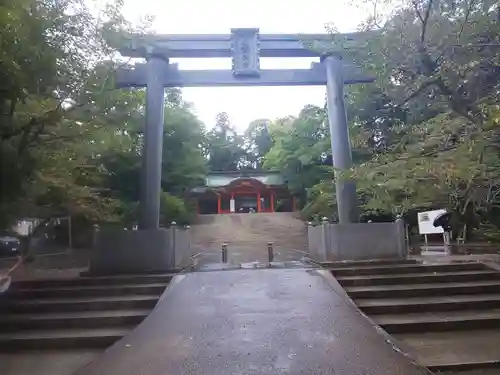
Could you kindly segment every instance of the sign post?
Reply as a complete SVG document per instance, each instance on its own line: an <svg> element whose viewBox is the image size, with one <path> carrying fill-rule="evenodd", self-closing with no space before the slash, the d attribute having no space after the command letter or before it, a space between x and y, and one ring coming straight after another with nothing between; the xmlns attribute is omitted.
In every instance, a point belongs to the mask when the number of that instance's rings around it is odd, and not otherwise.
<svg viewBox="0 0 500 375"><path fill-rule="evenodd" d="M435 227L433 224L435 219L439 216L447 212L445 209L438 209L440 210L435 210L417 213L418 221L419 234L424 235L425 246L428 247L428 234L443 234L443 241L445 246L449 244L447 240L446 234L444 230L441 226Z"/></svg>

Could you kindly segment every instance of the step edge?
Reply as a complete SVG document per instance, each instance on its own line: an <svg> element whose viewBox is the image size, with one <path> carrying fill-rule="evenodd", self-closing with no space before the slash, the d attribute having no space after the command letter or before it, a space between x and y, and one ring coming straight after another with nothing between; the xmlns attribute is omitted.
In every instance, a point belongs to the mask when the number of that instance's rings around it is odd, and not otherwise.
<svg viewBox="0 0 500 375"><path fill-rule="evenodd" d="M109 303L134 302L153 301L159 299L160 295L150 295L152 296L144 295L136 295L137 298L127 298L132 296L120 296L120 299L107 300L106 297L93 297L96 299L86 300L87 301L74 299L62 300L53 301L53 299L49 298L33 300L28 301L21 299L12 299L6 300L2 306L20 306L33 307L40 306L63 305L79 304L96 303ZM138 298L139 297L146 297L144 298Z"/></svg>
<svg viewBox="0 0 500 375"><path fill-rule="evenodd" d="M425 366L429 369L434 372L455 371L466 371L470 370L495 368L500 367L500 362L499 358L494 360L485 361L469 362L445 363L439 364L441 363L434 363L428 364Z"/></svg>
<svg viewBox="0 0 500 375"><path fill-rule="evenodd" d="M436 301L418 302L414 302L394 304L366 304L366 299L362 299L359 304L354 300L359 308L383 307L412 306L438 305L448 304L452 305L453 304L457 304L479 302L496 301L500 303L500 296L497 298L471 299L458 301ZM413 298L419 298L417 297L407 297L408 299ZM496 296L498 294L492 294L492 296ZM382 303L385 299L381 299Z"/></svg>
<svg viewBox="0 0 500 375"><path fill-rule="evenodd" d="M44 336L34 335L31 337L9 337L9 335L5 335L4 337L0 337L0 344L15 341L45 340L58 340L65 339L72 340L76 339L99 338L103 338L116 337L121 338L130 332L133 327L130 327L126 332L124 328L121 332L112 333L108 333L100 335L93 332L89 334L83 335L74 335L70 336L66 335L57 335L58 331L56 330L50 330L51 333L54 333L54 335L48 335ZM104 328L100 329L92 328L91 331L108 330L110 328ZM42 330L30 331L40 333Z"/></svg>
<svg viewBox="0 0 500 375"><path fill-rule="evenodd" d="M4 318L0 315L0 324L14 324L30 322L38 322L61 321L68 321L79 320L86 321L102 319L116 319L118 320L122 318L146 318L150 313L135 313L137 314L113 315L108 315L86 316L65 316L53 317L49 316L45 317L37 317L29 316L29 314L24 314L20 318L8 319Z"/></svg>
<svg viewBox="0 0 500 375"><path fill-rule="evenodd" d="M400 326L411 325L430 324L434 325L437 324L441 324L467 322L491 321L498 321L500 324L500 313L497 317L487 317L475 318L460 319L460 318L444 320L429 320L421 321L399 322L391 322L381 323L377 321L377 316L373 317L374 322L378 325L383 328L389 326Z"/></svg>
<svg viewBox="0 0 500 375"><path fill-rule="evenodd" d="M471 284L469 285L449 285L452 284L458 284L454 282L446 283L438 283L416 284L405 284L409 286L413 285L413 286L417 285L420 287L414 288L404 288L392 289L393 285L389 284L385 285L374 285L344 286L343 288L349 293L363 292L367 291L372 292L384 291L388 290L393 291L405 291L412 290L433 289L437 289L444 288L448 289L459 288L471 288L475 287L496 286L496 285L500 286L500 279L498 280L492 280L488 283L482 284L474 284L474 281L464 282L459 284ZM372 289L373 287L377 287L377 289Z"/></svg>
<svg viewBox="0 0 500 375"><path fill-rule="evenodd" d="M398 264L388 265L380 266L382 265L370 266L349 267L327 268L327 270L335 272L350 272L358 270L373 270L396 269L419 268L425 269L426 268L442 268L455 267L459 268L463 267L468 268L468 267L488 270L493 270L481 262L466 262L462 263L444 263L422 264Z"/></svg>
<svg viewBox="0 0 500 375"><path fill-rule="evenodd" d="M160 279L160 280L173 278L176 275L163 275L152 275L130 276L104 276L88 277L52 279L45 279L23 280L18 280L13 283L13 286L20 285L48 284L67 283L76 283L80 282L85 283L90 281L94 282L101 282L105 283L108 281L125 281L155 279Z"/></svg>
<svg viewBox="0 0 500 375"><path fill-rule="evenodd" d="M97 290L120 289L136 289L150 287L166 287L170 283L153 283L151 284L127 284L119 285L93 286L72 287L64 288L37 288L17 289L15 288L11 290L13 296L16 293L24 293L45 291L49 292L66 291L92 290Z"/></svg>
<svg viewBox="0 0 500 375"><path fill-rule="evenodd" d="M364 280L380 279L403 278L428 277L444 277L454 275L452 276L479 275L500 275L499 271L491 270L483 270L481 271L444 272L439 274L433 273L419 273L397 274L374 274L370 275L348 276L342 276L334 277L339 281Z"/></svg>

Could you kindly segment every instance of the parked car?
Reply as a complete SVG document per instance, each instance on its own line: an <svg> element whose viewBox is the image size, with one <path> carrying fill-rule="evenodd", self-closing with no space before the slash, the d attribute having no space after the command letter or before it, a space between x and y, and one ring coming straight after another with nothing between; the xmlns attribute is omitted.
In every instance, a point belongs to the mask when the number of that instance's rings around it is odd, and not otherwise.
<svg viewBox="0 0 500 375"><path fill-rule="evenodd" d="M20 250L20 242L17 238L9 236L1 236L0 239L0 257L7 257L14 256L18 255L18 254Z"/></svg>

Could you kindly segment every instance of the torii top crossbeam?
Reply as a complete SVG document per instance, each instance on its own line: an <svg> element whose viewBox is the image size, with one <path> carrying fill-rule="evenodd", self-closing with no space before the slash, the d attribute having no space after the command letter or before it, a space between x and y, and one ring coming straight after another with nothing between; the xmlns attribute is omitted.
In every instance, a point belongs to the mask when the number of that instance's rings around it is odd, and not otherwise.
<svg viewBox="0 0 500 375"><path fill-rule="evenodd" d="M130 37L126 46L120 49L120 53L124 56L137 57L144 57L144 45L153 46L162 50L168 51L168 58L211 58L232 57L235 35L244 35L256 38L259 49L259 56L264 57L317 57L324 53L325 48L331 48L333 40L342 44L344 48L359 46L366 40L367 33L325 34L259 34L258 29L248 28L232 29L230 34L194 35L158 35L141 37L137 36Z"/></svg>
<svg viewBox="0 0 500 375"><path fill-rule="evenodd" d="M231 29L231 34L223 35L170 35L132 36L120 51L123 56L136 57L160 56L166 60L173 58L199 58L228 57L232 58L232 70L201 70L196 71L180 70L176 64L166 64L160 79L165 87L228 86L271 86L326 85L326 74L323 64L313 63L310 69L261 70L260 65L260 57L317 57L331 51L334 45L338 56L347 49L360 47L367 35L363 33L330 35L326 34L284 35L274 34L259 34L258 29L242 28L244 29ZM136 64L134 69L119 69L117 76L117 87L145 87L148 68L146 64ZM373 78L365 75L358 69L348 62L342 62L345 84L372 82Z"/></svg>

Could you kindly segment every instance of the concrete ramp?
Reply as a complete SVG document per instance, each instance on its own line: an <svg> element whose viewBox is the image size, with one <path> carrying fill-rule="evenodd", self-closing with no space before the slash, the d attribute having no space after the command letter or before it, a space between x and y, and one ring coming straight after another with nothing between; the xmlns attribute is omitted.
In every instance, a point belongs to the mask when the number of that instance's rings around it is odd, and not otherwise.
<svg viewBox="0 0 500 375"><path fill-rule="evenodd" d="M153 312L136 330L107 350L102 357L75 374L80 375L237 375L314 374L371 375L419 375L430 374L427 370L412 363L356 309L347 299L342 289L332 276L323 271L296 269L267 269L192 273L184 276L176 276Z"/></svg>
<svg viewBox="0 0 500 375"><path fill-rule="evenodd" d="M192 226L192 245L195 249L194 252L204 254L200 259L202 263L209 263L220 262L221 243L228 243L229 263L267 262L267 244L270 240L274 244L275 256L276 261L293 261L300 260L308 250L307 245L307 229L306 224L294 217L292 213L261 213L253 214L203 215L199 217L198 224Z"/></svg>

